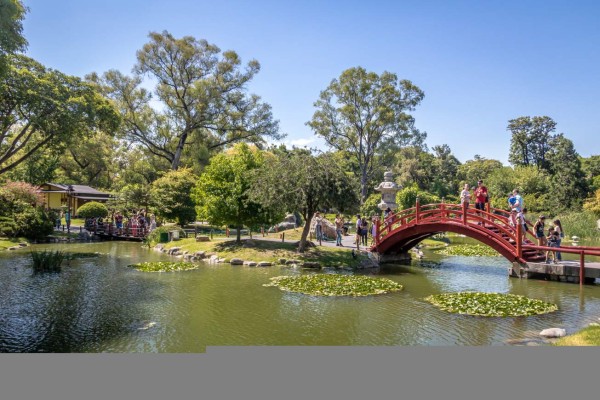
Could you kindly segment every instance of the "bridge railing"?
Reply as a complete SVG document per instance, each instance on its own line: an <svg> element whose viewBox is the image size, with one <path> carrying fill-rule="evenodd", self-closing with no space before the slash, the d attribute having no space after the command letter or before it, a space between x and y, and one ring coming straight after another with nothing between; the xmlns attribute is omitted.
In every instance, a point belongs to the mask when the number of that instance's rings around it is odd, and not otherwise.
<svg viewBox="0 0 600 400"><path fill-rule="evenodd" d="M501 245L514 252L516 251L514 243L518 242L516 229L511 225L506 211L487 208L490 211L484 211L458 204L439 203L422 205L417 201L415 207L392 213L377 225L375 243L376 247L388 236L393 234L397 231L417 224L442 223L465 225L471 228L483 230L486 235L495 237ZM485 227L493 226L496 231L491 231Z"/></svg>

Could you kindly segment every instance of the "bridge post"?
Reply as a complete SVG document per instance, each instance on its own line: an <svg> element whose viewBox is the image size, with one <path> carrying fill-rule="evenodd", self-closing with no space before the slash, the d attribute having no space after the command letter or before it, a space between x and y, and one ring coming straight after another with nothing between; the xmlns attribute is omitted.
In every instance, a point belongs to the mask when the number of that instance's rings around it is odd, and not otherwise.
<svg viewBox="0 0 600 400"><path fill-rule="evenodd" d="M420 201L418 196L416 199L416 214L415 219L416 223L419 223L420 205Z"/></svg>
<svg viewBox="0 0 600 400"><path fill-rule="evenodd" d="M466 225L467 223L467 205L464 201L462 204L463 217L462 219L463 225Z"/></svg>
<svg viewBox="0 0 600 400"><path fill-rule="evenodd" d="M580 286L582 286L585 280L585 260L584 251L581 251L580 254Z"/></svg>
<svg viewBox="0 0 600 400"><path fill-rule="evenodd" d="M381 222L379 218L378 218L375 220L376 228L375 242L376 250L378 246L380 241L380 230Z"/></svg>
<svg viewBox="0 0 600 400"><path fill-rule="evenodd" d="M445 213L445 201L443 197L440 205L441 215L441 221L444 222L446 218Z"/></svg>
<svg viewBox="0 0 600 400"><path fill-rule="evenodd" d="M522 226L519 222L516 225L516 236L515 241L516 239L516 246L517 256L520 260L522 257L522 242L521 238L522 234Z"/></svg>

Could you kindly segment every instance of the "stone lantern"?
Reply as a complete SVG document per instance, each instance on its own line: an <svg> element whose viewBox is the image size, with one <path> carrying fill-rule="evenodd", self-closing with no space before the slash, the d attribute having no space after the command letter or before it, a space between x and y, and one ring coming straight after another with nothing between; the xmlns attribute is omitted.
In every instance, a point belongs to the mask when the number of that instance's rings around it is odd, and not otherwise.
<svg viewBox="0 0 600 400"><path fill-rule="evenodd" d="M393 175L391 171L384 172L384 180L374 189L382 193L382 201L378 204L378 208L382 210L389 208L393 211L393 210L397 209L398 206L396 202L396 193L402 188L393 181Z"/></svg>

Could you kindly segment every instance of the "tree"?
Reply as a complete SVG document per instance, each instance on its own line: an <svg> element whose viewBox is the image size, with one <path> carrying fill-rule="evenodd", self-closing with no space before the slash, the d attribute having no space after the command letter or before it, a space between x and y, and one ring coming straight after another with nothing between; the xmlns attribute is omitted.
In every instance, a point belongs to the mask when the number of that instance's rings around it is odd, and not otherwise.
<svg viewBox="0 0 600 400"><path fill-rule="evenodd" d="M22 34L23 29L22 22L27 10L20 0L0 0L0 76L5 74L7 61L5 54L13 54L19 51L23 51L27 46L27 41Z"/></svg>
<svg viewBox="0 0 600 400"><path fill-rule="evenodd" d="M597 190L596 190L592 197L588 199L584 202L583 207L584 209L593 213L596 217L600 217L600 189L599 189Z"/></svg>
<svg viewBox="0 0 600 400"><path fill-rule="evenodd" d="M273 120L270 105L261 102L259 96L246 94L248 82L258 73L260 66L256 60L251 61L241 71L241 60L233 50L223 52L216 46L189 36L177 39L167 32L149 34L150 39L137 54L137 61L132 78L113 70L106 73L101 79L93 73L88 79L102 83L108 95L116 100L124 120L123 130L127 138L144 146L153 154L168 161L171 169L176 170L181 164L183 152L193 143L212 151L241 141L250 142L260 145L264 144L264 137L279 139L283 136L278 133L278 122ZM156 83L155 97L141 86L145 75ZM157 102L161 104L155 108L151 104Z"/></svg>
<svg viewBox="0 0 600 400"><path fill-rule="evenodd" d="M548 212L553 206L552 199L550 175L544 170L540 170L535 166L518 166L514 168L508 167L503 167L493 171L486 181L489 193L491 205L496 208L506 209L508 205L507 199L514 189L517 188L524 199L525 207L532 212Z"/></svg>
<svg viewBox="0 0 600 400"><path fill-rule="evenodd" d="M249 192L253 184L252 172L264 166L265 156L262 151L244 144L238 144L231 151L219 154L212 158L198 182L193 195L197 205L198 214L203 218L216 225L234 225L237 230L236 242L241 242L241 229L245 226L269 222L270 215L268 209L257 202L250 199Z"/></svg>
<svg viewBox="0 0 600 400"><path fill-rule="evenodd" d="M338 79L334 79L326 89L320 93L320 99L313 104L317 109L311 120L307 123L317 135L323 137L327 144L335 149L348 151L356 161L359 171L361 205L366 199L370 188L369 183L377 163L377 155L387 147L421 143L427 135L418 131L414 126L414 118L406 112L411 111L420 103L424 96L423 92L408 80L398 80L396 74L384 71L380 76L361 67L346 69Z"/></svg>
<svg viewBox="0 0 600 400"><path fill-rule="evenodd" d="M552 199L552 204L557 211L562 211L573 208L580 208L583 201L588 195L588 187L578 154L575 150L572 141L560 134L552 138L550 149L548 153L547 158L551 175Z"/></svg>
<svg viewBox="0 0 600 400"><path fill-rule="evenodd" d="M478 180L483 180L485 185L487 186L489 176L495 171L503 168L502 162L492 159L487 159L476 155L473 160L469 160L458 166L457 176L459 180L470 184L471 185L475 185Z"/></svg>
<svg viewBox="0 0 600 400"><path fill-rule="evenodd" d="M415 183L421 190L428 190L433 180L433 170L431 167L434 163L434 156L421 147L417 146L411 146L401 149L396 155L396 160L394 170L397 175L397 181L402 186L408 186Z"/></svg>
<svg viewBox="0 0 600 400"><path fill-rule="evenodd" d="M457 193L458 183L457 175L460 162L452 153L450 147L446 144L439 146L435 146L431 149L434 151L434 161L432 166L433 172L433 182L429 189L429 191L441 198Z"/></svg>
<svg viewBox="0 0 600 400"><path fill-rule="evenodd" d="M350 176L343 171L335 161L335 157L329 153L314 155L310 150L302 149L293 149L267 164L259 171L251 192L251 198L260 203L265 207L282 212L291 211L299 211L306 222L301 235L298 251L302 253L306 248L306 242L313 216L316 211L335 208L342 213L356 209L358 201L356 189Z"/></svg>
<svg viewBox="0 0 600 400"><path fill-rule="evenodd" d="M512 134L509 155L509 162L516 166L522 166L533 165L540 169L548 169L549 165L546 159L547 154L550 149L550 142L553 137L552 133L556 128L556 122L549 117L545 116L541 116L531 117L527 116L510 120L507 128Z"/></svg>
<svg viewBox="0 0 600 400"><path fill-rule="evenodd" d="M589 182L590 189L592 192L600 188L600 155L594 155L587 158L580 157L582 168Z"/></svg>
<svg viewBox="0 0 600 400"><path fill-rule="evenodd" d="M190 169L185 168L175 171L169 171L162 177L152 183L150 194L151 204L158 217L176 221L179 225L183 226L187 223L195 221L196 217L195 204L191 197L191 193L196 181L197 177L193 175Z"/></svg>
<svg viewBox="0 0 600 400"><path fill-rule="evenodd" d="M95 87L76 78L44 67L33 59L20 55L8 56L9 64L7 73L0 78L0 156L0 174L9 171L37 152L50 148L57 149L66 147L97 129L112 132L118 127L119 121L118 115L110 102L97 92Z"/></svg>

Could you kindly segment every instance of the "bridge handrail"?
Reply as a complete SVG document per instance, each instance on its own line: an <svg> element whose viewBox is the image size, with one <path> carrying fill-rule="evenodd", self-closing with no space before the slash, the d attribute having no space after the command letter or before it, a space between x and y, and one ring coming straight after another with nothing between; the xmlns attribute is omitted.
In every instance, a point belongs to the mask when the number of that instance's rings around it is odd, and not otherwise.
<svg viewBox="0 0 600 400"><path fill-rule="evenodd" d="M495 226L499 232L485 231L486 235L496 238L499 245L512 252L515 252L515 245L509 241L511 239L515 243L517 242L515 229L509 225L508 219L503 217L497 218L496 214L490 213L472 208L466 208L466 217L462 205L440 203L436 204L427 204L422 207L418 206L392 214L385 219L383 224L379 224L377 231L376 229L375 247L377 247L386 236L391 235L395 232L408 226L412 226L418 223L427 223L438 222L453 223L481 229L483 224L491 224ZM507 236L509 240L505 240L502 234Z"/></svg>

